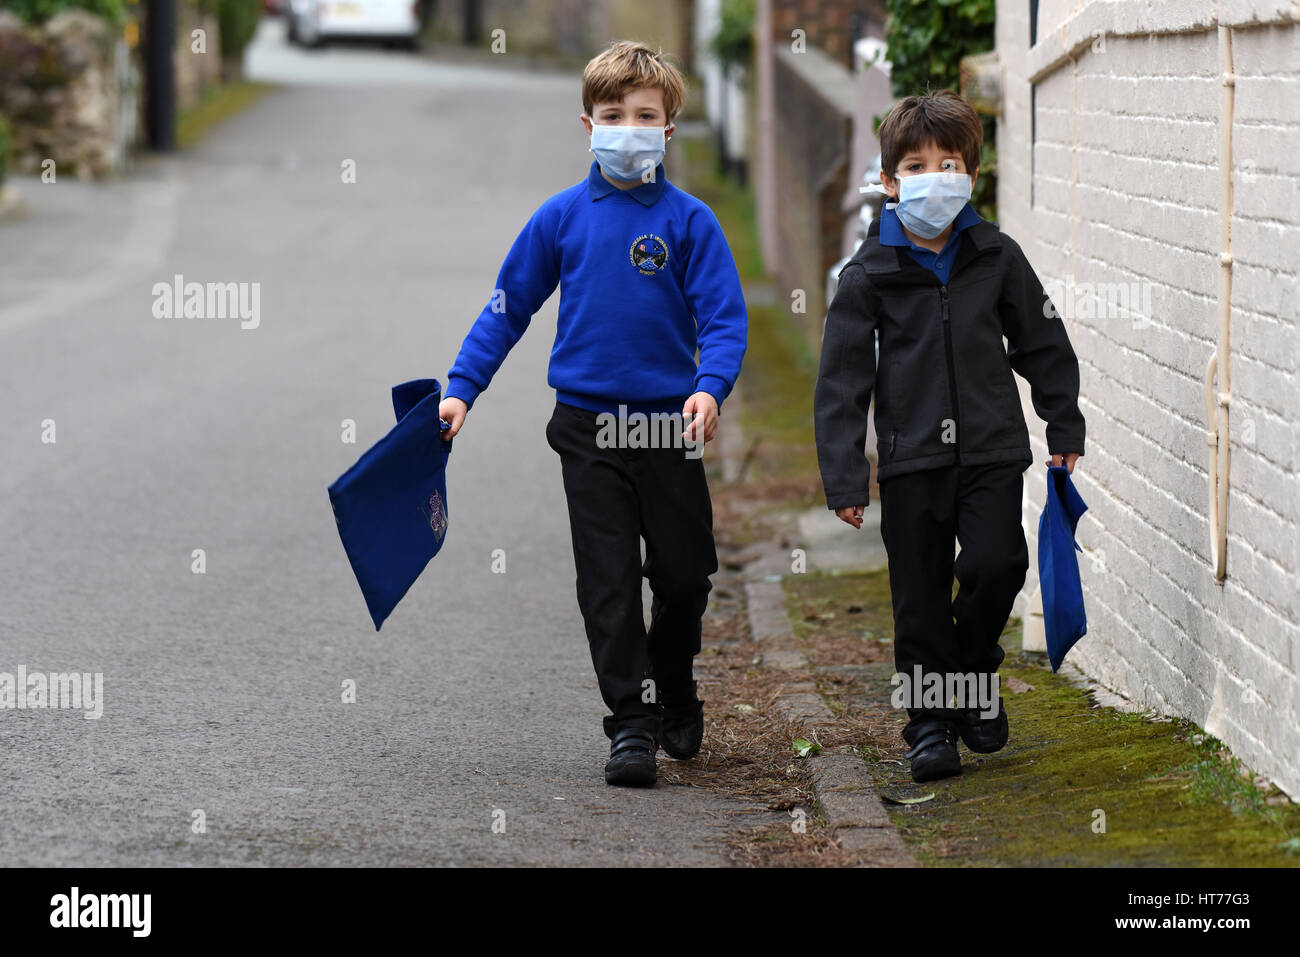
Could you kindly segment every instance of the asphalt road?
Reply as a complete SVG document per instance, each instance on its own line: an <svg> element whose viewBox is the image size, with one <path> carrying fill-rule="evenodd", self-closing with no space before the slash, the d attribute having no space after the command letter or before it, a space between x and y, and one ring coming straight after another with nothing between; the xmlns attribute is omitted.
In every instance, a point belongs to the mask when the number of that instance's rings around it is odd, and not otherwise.
<svg viewBox="0 0 1300 957"><path fill-rule="evenodd" d="M32 213L0 227L0 671L103 673L103 717L56 709L0 710L0 862L9 865L242 865L717 864L733 805L695 788L625 791L604 785L600 701L574 596L574 574L559 466L543 435L554 399L544 380L559 296L552 298L471 414L450 460L447 545L380 633L374 633L335 531L325 487L392 425L389 388L398 381L445 374L516 233L543 198L585 177L590 158L579 124L579 79L450 66L376 49L288 51L270 30L249 58L253 74L286 84L179 158L143 161L128 179L105 183L16 181ZM261 321L155 317L153 286L181 274L186 281L259 283ZM356 445L340 441L342 419L357 421ZM507 573L492 573L492 550L505 549ZM344 161L356 161L356 183L340 181ZM206 573L192 571L194 549L205 550ZM342 702L346 680L356 682L356 703ZM46 420L54 420L56 442L41 441Z"/></svg>

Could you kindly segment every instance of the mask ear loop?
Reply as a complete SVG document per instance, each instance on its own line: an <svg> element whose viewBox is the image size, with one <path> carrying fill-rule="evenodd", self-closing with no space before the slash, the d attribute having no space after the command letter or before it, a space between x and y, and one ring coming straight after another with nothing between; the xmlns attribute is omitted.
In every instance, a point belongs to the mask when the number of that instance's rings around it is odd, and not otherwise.
<svg viewBox="0 0 1300 957"><path fill-rule="evenodd" d="M882 184L877 183L859 187L859 193L864 194L873 194L877 193L886 196L886 201L885 206L891 208L897 206L897 201Z"/></svg>

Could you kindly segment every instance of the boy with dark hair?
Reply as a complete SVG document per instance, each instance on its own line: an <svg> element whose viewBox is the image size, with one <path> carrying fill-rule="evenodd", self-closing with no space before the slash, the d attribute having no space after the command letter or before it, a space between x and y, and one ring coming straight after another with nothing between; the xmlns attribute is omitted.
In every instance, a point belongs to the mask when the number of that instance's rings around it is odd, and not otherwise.
<svg viewBox="0 0 1300 957"><path fill-rule="evenodd" d="M595 159L585 180L547 199L525 226L500 269L496 291L470 331L451 370L439 415L450 423L445 439L459 433L469 409L557 285L561 288L558 323L547 379L558 395L546 438L561 460L577 575L577 595L603 700L611 712L603 724L612 746L604 777L612 785L653 786L658 746L677 759L691 759L701 747L703 720L692 664L701 647L701 621L717 566L709 492L698 448L716 434L718 410L736 382L747 341L747 313L734 260L715 216L705 204L666 181L661 160L685 91L679 71L643 43L618 42L589 62L583 77L583 121ZM630 440L647 416L675 418L674 443L653 445ZM646 630L640 594L643 575L653 591L651 626Z"/></svg>
<svg viewBox="0 0 1300 957"><path fill-rule="evenodd" d="M1033 461L1013 369L1029 381L1034 409L1045 422L1051 464L1072 468L1084 449L1085 422L1078 406L1079 370L1065 327L1017 243L975 212L968 201L977 173L983 129L973 109L953 91L902 99L880 126L883 190L892 199L840 274L838 290L828 310L813 409L819 464L829 509L857 529L869 497L869 464L865 454L868 408L874 391L881 508L881 532L886 546L895 626L896 683L912 689L904 735L915 781L960 774L957 738L982 754L999 750L1009 737L1000 697L995 707L979 707L946 694L938 701L921 699L919 687L997 687L996 672L1005 654L997 643L1028 570L1028 553L1021 522L1023 472ZM954 563L954 537L962 549ZM954 573L960 588L952 598Z"/></svg>

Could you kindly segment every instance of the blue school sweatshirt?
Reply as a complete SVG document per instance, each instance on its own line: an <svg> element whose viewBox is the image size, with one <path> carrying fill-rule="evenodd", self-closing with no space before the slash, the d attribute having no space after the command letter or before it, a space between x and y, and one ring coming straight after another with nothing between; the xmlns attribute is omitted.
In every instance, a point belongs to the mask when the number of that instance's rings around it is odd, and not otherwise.
<svg viewBox="0 0 1300 957"><path fill-rule="evenodd" d="M621 403L633 411L680 411L686 399L697 391L709 392L721 406L735 384L747 343L747 312L735 263L719 223L707 205L668 182L660 163L653 182L621 191L604 179L595 161L586 180L551 197L532 215L510 250L499 273L494 293L466 336L448 376L446 396L460 398L471 407L558 284L561 297L547 380L559 401L596 411L616 411Z"/></svg>

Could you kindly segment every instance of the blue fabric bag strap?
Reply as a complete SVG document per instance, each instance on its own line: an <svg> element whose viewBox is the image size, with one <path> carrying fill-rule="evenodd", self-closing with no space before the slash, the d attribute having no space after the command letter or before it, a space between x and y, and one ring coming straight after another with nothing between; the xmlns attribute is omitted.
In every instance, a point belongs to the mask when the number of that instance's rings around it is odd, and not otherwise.
<svg viewBox="0 0 1300 957"><path fill-rule="evenodd" d="M392 387L392 399L396 422L400 422L425 402L431 399L430 405L435 418L440 399L441 388L438 379L416 379ZM442 458L445 463L449 455L454 439L443 442ZM446 431L451 425L444 420L439 419L440 431Z"/></svg>
<svg viewBox="0 0 1300 957"><path fill-rule="evenodd" d="M1049 466L1049 478L1053 481L1061 509L1061 517L1069 529L1072 540L1077 530L1078 521L1088 508L1073 484L1068 469L1063 466ZM1073 547L1078 551L1083 552L1076 540Z"/></svg>
<svg viewBox="0 0 1300 957"><path fill-rule="evenodd" d="M399 422L421 402L431 396L440 396L440 384L437 379L417 379L397 385L392 388L392 399L396 420Z"/></svg>

